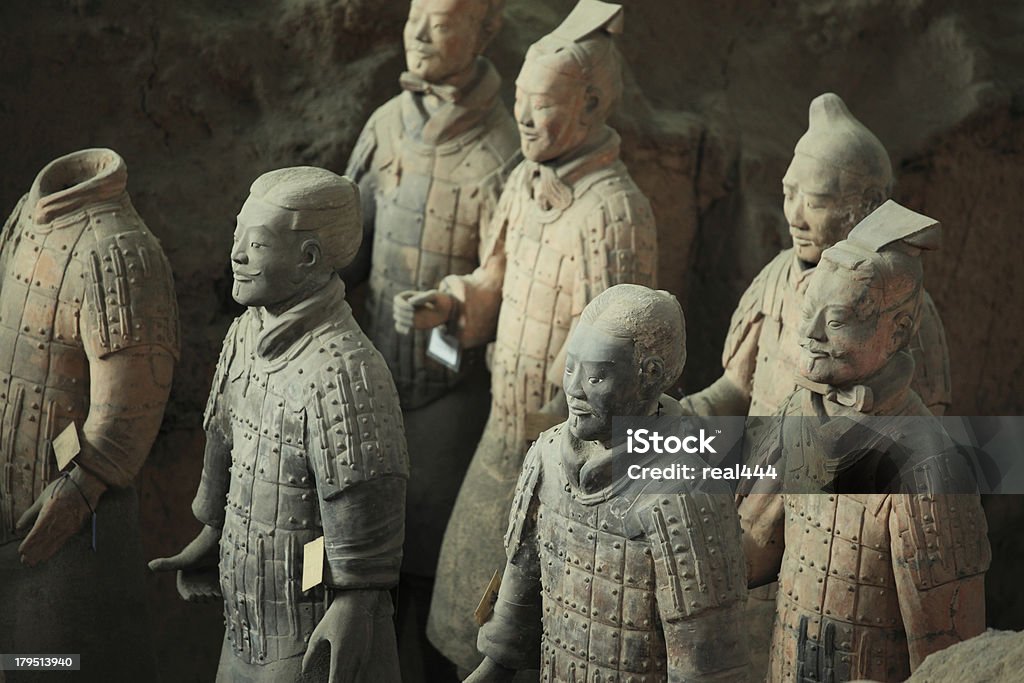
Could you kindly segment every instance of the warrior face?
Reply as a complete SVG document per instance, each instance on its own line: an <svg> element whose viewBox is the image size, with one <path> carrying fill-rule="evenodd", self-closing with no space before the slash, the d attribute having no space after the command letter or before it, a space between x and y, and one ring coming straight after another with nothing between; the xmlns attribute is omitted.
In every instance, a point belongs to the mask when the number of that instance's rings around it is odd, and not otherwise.
<svg viewBox="0 0 1024 683"><path fill-rule="evenodd" d="M594 326L580 322L568 343L563 388L566 395L570 417L568 422L570 433L581 440L606 442L612 439L612 416L626 416L645 415L652 398L650 387L645 385L636 357L634 342L630 339L613 336ZM654 391L654 399L661 392Z"/></svg>
<svg viewBox="0 0 1024 683"><path fill-rule="evenodd" d="M520 131L522 152L527 159L539 163L563 157L581 146L587 139L596 122L597 97L587 97L587 90L581 82L550 68L529 54L516 82L516 93L514 113Z"/></svg>
<svg viewBox="0 0 1024 683"><path fill-rule="evenodd" d="M874 283L857 277L855 271L825 261L812 276L804 299L800 325L801 373L812 381L842 387L866 380L884 367L896 352L906 345L908 324L904 313L896 312L880 313L872 291Z"/></svg>
<svg viewBox="0 0 1024 683"><path fill-rule="evenodd" d="M831 164L809 155L796 153L783 179L784 212L797 256L803 262L814 265L818 263L823 251L846 237L859 220L865 216L869 207L864 206L861 197L841 194L841 171Z"/></svg>
<svg viewBox="0 0 1024 683"><path fill-rule="evenodd" d="M231 255L233 278L232 297L239 303L246 306L263 306L269 309L284 308L303 297L309 288L309 282L320 259L319 245L310 233L292 230L291 223L294 212L273 205L250 195L238 215Z"/></svg>
<svg viewBox="0 0 1024 683"><path fill-rule="evenodd" d="M484 20L488 10L487 0L413 0L403 34L407 66L410 72L430 83L443 83L450 78L468 71L485 45L484 30Z"/></svg>

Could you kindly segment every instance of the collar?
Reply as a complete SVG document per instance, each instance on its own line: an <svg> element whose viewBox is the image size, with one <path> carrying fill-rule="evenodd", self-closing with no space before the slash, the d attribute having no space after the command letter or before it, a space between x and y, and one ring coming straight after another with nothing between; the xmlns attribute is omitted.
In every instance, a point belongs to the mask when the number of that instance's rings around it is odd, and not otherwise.
<svg viewBox="0 0 1024 683"><path fill-rule="evenodd" d="M351 310L345 299L345 287L340 278L335 274L324 287L278 316L273 316L263 308L253 309L261 323L261 329L256 340L256 351L258 356L265 361L274 361L280 358L305 336L329 319L335 319L339 316L351 316Z"/></svg>
<svg viewBox="0 0 1024 683"><path fill-rule="evenodd" d="M910 353L904 349L899 352L875 375L858 384L840 387L813 382L798 374L795 381L798 385L807 389L826 403L839 407L839 412L849 408L859 413L877 415L886 415L897 414L908 399L909 390L914 374L915 363ZM829 405L824 405L827 413Z"/></svg>
<svg viewBox="0 0 1024 683"><path fill-rule="evenodd" d="M527 185L532 197L543 211L563 210L572 204L574 197L573 186L587 176L602 168L607 167L619 159L621 140L617 132L605 125L597 141L578 150L567 156L547 162L538 163L528 160L523 161L526 172Z"/></svg>
<svg viewBox="0 0 1024 683"><path fill-rule="evenodd" d="M429 83L407 71L402 74L399 80L404 92L401 100L405 129L417 132L422 141L431 144L442 144L479 125L481 121L493 111L498 102L501 79L493 64L484 57L478 57L476 63L476 75L463 89L448 85ZM424 94L436 95L443 104L432 113L428 112L423 102Z"/></svg>
<svg viewBox="0 0 1024 683"><path fill-rule="evenodd" d="M86 206L117 198L125 192L127 179L126 165L122 157L110 149L97 148L78 151L58 158L46 165L37 176L30 190L26 204L35 225L44 225L78 211Z"/></svg>
<svg viewBox="0 0 1024 683"><path fill-rule="evenodd" d="M583 442L573 437L566 426L563 430L565 436L561 451L563 468L578 500L586 506L606 501L634 482L626 474L626 468L621 465L621 459L626 452L627 444L624 442L611 449L606 449L593 442ZM659 400L658 408L654 416L679 416L683 414L681 404L667 395L662 395ZM585 456L584 451L599 452L595 455ZM641 463L655 459L660 456L652 455Z"/></svg>
<svg viewBox="0 0 1024 683"><path fill-rule="evenodd" d="M796 290L802 293L806 288L810 278L816 269L816 265L810 265L802 263L797 256L796 250L794 247L789 276L790 285Z"/></svg>

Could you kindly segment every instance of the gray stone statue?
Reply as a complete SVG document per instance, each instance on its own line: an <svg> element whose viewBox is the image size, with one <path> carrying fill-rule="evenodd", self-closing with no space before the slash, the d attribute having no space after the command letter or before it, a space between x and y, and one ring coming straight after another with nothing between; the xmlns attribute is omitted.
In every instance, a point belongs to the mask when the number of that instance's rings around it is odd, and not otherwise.
<svg viewBox="0 0 1024 683"><path fill-rule="evenodd" d="M188 601L223 596L227 624L217 681L399 681L390 591L397 583L402 554L408 462L397 393L385 363L353 319L337 269L348 265L359 245L361 228L358 187L349 180L319 168L299 167L268 172L256 180L238 216L231 256L234 300L249 307L228 330L204 418L207 440L202 479L192 509L205 528L179 555L151 562L153 570L177 570L179 593Z"/></svg>
<svg viewBox="0 0 1024 683"><path fill-rule="evenodd" d="M483 52L500 28L505 0L413 0L403 34L407 70L400 77L401 92L374 112L355 145L346 173L360 185L363 211L364 240L355 261L342 273L350 287L367 282L366 309L355 312L393 374L402 404L411 464L401 591L406 613L413 614L423 635L441 542L459 488L486 420L489 405L488 382L482 348L466 350L456 371L427 355L432 330L416 330L403 336L394 329L392 307L394 296L403 290L433 288L444 276L469 274L479 265L488 237L487 231L506 177L519 160L516 124L500 98L501 77Z"/></svg>
<svg viewBox="0 0 1024 683"><path fill-rule="evenodd" d="M627 464L643 466L658 459L627 452L624 433L612 433L612 417L679 414L678 403L662 393L681 372L685 359L685 329L681 307L671 294L636 285L617 285L601 293L586 308L567 345L564 388L570 416L566 422L542 434L528 454L517 487L505 541L507 560L492 618L480 630L478 646L487 657L466 683L510 681L516 670L539 668L542 682L594 681L748 681L750 674L742 626L746 579L738 517L732 495L726 486L714 493L700 485L670 484L630 476ZM683 454L672 463L702 467L700 456Z"/></svg>

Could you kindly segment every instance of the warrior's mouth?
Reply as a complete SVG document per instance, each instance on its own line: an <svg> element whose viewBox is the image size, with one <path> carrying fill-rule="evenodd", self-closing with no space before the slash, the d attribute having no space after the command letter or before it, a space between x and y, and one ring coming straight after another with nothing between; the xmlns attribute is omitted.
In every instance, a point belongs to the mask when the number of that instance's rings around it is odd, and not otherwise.
<svg viewBox="0 0 1024 683"><path fill-rule="evenodd" d="M257 271L250 273L239 271L233 271L233 279L237 282L241 282L245 283L252 282L254 278L260 275L261 271Z"/></svg>

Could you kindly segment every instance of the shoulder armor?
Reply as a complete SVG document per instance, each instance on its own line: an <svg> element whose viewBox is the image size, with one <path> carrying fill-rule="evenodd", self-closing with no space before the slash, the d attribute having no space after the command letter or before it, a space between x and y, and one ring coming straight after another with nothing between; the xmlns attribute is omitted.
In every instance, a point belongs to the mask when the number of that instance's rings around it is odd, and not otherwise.
<svg viewBox="0 0 1024 683"><path fill-rule="evenodd" d="M311 437L311 463L320 482L320 489L325 499L330 500L351 485L385 476L409 477L409 463L401 410L393 379L382 357L361 334L347 333L336 338L321 337L317 340L327 357L320 367L318 378L311 388L312 396L309 402L317 426Z"/></svg>
<svg viewBox="0 0 1024 683"><path fill-rule="evenodd" d="M655 286L657 263L657 239L653 213L649 201L628 178L612 177L596 184L591 189L603 199L586 216L584 224L584 256L587 270L585 300L577 302L577 306L586 304L602 291L617 284L626 283Z"/></svg>
<svg viewBox="0 0 1024 683"><path fill-rule="evenodd" d="M515 491L509 516L508 526L504 538L504 545L508 559L513 561L519 555L527 529L535 524L535 519L530 519L535 513L534 499L536 491L541 479L542 467L541 443L546 443L549 438L559 436L560 426L542 433L530 448L524 460Z"/></svg>
<svg viewBox="0 0 1024 683"><path fill-rule="evenodd" d="M782 251L759 272L742 296L732 316L722 356L722 366L727 367L734 358L751 328L762 318L777 308L781 309L782 296L780 296L792 257L792 250L788 249Z"/></svg>
<svg viewBox="0 0 1024 683"><path fill-rule="evenodd" d="M892 496L892 513L896 516L894 534L898 534L899 541L894 549L894 562L909 571L918 589L925 590L985 572L990 566L991 552L987 534L987 523L978 494L944 494L924 493L920 494L898 494Z"/></svg>
<svg viewBox="0 0 1024 683"><path fill-rule="evenodd" d="M346 168L345 175L358 184L369 170L374 153L378 145L377 139L376 124L379 112L375 112L366 123L355 144Z"/></svg>
<svg viewBox="0 0 1024 683"><path fill-rule="evenodd" d="M89 246L81 242L78 256L83 262L87 285L83 315L90 316L95 329L88 342L94 344L98 356L102 358L119 351L145 345L162 346L177 359L179 351L178 313L170 265L158 241L147 228L129 201L122 202L101 204L86 209L94 242Z"/></svg>
<svg viewBox="0 0 1024 683"><path fill-rule="evenodd" d="M934 302L928 293L924 292L920 316L921 320L918 332L909 349L915 360L915 372L912 387L928 408L940 415L951 404L951 381L949 359L949 352L943 325Z"/></svg>
<svg viewBox="0 0 1024 683"><path fill-rule="evenodd" d="M17 203L14 209L3 225L2 229L0 229L0 256L4 253L9 243L13 243L17 232L17 225L20 219L23 208L28 196L27 194L22 196Z"/></svg>
<svg viewBox="0 0 1024 683"><path fill-rule="evenodd" d="M655 566L658 600L661 612L668 622L691 618L705 611L741 602L746 594L746 566L741 547L739 518L732 495L696 491L688 493L647 495L646 500L651 502L650 511L643 516Z"/></svg>
<svg viewBox="0 0 1024 683"><path fill-rule="evenodd" d="M227 381L229 368L237 353L237 334L242 316L233 321L226 334L222 345L203 418L203 426L204 430L208 429L212 420L217 413L218 400L224 392ZM249 314L248 310L243 316Z"/></svg>

